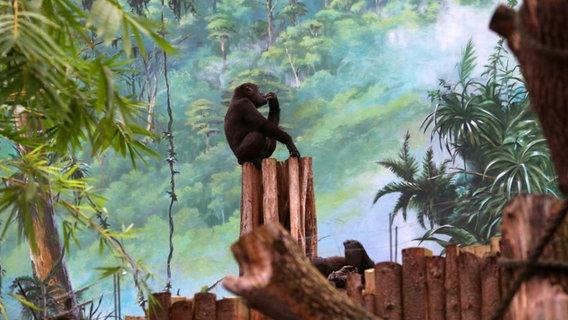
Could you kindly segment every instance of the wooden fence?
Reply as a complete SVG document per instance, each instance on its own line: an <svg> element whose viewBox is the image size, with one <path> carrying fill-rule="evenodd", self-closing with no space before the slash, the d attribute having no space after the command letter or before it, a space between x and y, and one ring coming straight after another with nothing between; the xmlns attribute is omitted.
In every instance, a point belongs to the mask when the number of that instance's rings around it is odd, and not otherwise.
<svg viewBox="0 0 568 320"><path fill-rule="evenodd" d="M344 290L347 296L369 311L382 318L392 320L414 319L447 320L489 319L501 299L504 288L502 272L497 263L499 252L498 238L489 246L474 246L463 248L451 245L445 248L445 256L433 256L430 250L422 248L408 248L402 250L402 264L391 262L382 262L365 272L365 287L361 285L360 275L356 273L349 274L347 281L347 288L337 290ZM193 298L171 297L170 293L159 293L154 295L163 307L148 315L149 320L262 320L268 318L256 310L249 309L239 297L228 297L218 300L214 293L196 293ZM147 319L143 317L126 317L127 320Z"/></svg>

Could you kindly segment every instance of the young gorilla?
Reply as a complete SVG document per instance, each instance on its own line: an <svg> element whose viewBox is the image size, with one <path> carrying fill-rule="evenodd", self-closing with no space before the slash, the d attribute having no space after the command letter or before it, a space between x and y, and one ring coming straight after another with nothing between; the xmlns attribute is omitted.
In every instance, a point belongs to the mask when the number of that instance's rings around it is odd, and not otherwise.
<svg viewBox="0 0 568 320"><path fill-rule="evenodd" d="M224 129L227 140L231 149L237 158L239 165L247 162L251 162L258 168L260 168L262 159L270 157L276 148L276 140L286 145L290 153L290 157L301 157L290 135L278 127L280 115L280 108L276 94L272 92L263 95L259 90L257 85L248 82L242 84L236 88L228 109L224 122ZM268 101L269 111L268 119L265 118L257 109L266 104Z"/></svg>

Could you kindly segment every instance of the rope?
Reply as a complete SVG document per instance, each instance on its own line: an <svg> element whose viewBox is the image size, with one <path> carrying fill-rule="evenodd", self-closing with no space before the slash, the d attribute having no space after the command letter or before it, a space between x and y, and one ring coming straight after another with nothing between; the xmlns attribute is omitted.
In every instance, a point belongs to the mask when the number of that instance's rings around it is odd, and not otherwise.
<svg viewBox="0 0 568 320"><path fill-rule="evenodd" d="M545 233L533 250L526 261L524 263L525 269L520 273L511 286L506 295L500 303L496 311L490 319L494 320L498 320L502 319L515 295L518 290L521 286L523 282L527 280L537 272L540 267L540 263L537 262L546 247L562 223L568 212L568 206L566 202L562 208L558 213L546 230Z"/></svg>

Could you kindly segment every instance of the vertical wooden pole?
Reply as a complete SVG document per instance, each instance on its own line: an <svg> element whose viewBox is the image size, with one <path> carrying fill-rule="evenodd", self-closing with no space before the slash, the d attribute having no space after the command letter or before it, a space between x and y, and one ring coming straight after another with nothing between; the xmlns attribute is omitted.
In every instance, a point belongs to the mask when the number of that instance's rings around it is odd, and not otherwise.
<svg viewBox="0 0 568 320"><path fill-rule="evenodd" d="M152 308L148 312L148 320L170 320L170 310L171 292L161 292L159 293L154 293L153 295L156 300L157 304Z"/></svg>
<svg viewBox="0 0 568 320"><path fill-rule="evenodd" d="M377 316L392 320L403 320L402 297L402 267L400 264L392 262L382 262L375 265L375 311Z"/></svg>
<svg viewBox="0 0 568 320"><path fill-rule="evenodd" d="M171 318L169 319L184 320L192 320L193 318L193 302L191 301L185 300L181 300L179 301L173 302L171 306Z"/></svg>
<svg viewBox="0 0 568 320"><path fill-rule="evenodd" d="M364 288L366 293L373 294L376 292L375 285L376 285L375 278L375 272L374 268L370 269L365 270L364 274L365 282L365 288Z"/></svg>
<svg viewBox="0 0 568 320"><path fill-rule="evenodd" d="M426 279L428 291L428 298L429 306L428 310L429 314L429 319L445 319L445 292L444 288L445 264L444 258L437 256L427 256L425 261L426 263Z"/></svg>
<svg viewBox="0 0 568 320"><path fill-rule="evenodd" d="M404 320L428 320L428 299L426 283L426 266L425 257L433 255L430 250L423 248L407 248L402 250L402 257L403 261L402 268L403 298Z"/></svg>
<svg viewBox="0 0 568 320"><path fill-rule="evenodd" d="M489 320L496 310L501 299L500 288L501 290L500 277L500 269L498 263L498 254L492 253L482 259L481 266L481 320Z"/></svg>
<svg viewBox="0 0 568 320"><path fill-rule="evenodd" d="M363 308L367 311L373 314L376 314L375 307L375 296L374 294L365 292L363 295Z"/></svg>
<svg viewBox="0 0 568 320"><path fill-rule="evenodd" d="M263 213L264 224L271 222L279 222L278 207L278 191L277 174L276 170L277 166L276 163L276 159L271 158L267 158L262 160L262 178L263 194L262 192L263 209L262 213Z"/></svg>
<svg viewBox="0 0 568 320"><path fill-rule="evenodd" d="M446 246L445 269L445 277L444 281L445 297L446 320L461 320L460 303L460 290L459 271L458 262L459 248L455 245Z"/></svg>
<svg viewBox="0 0 568 320"><path fill-rule="evenodd" d="M249 320L249 309L245 306L240 297L227 297L223 299L216 302L217 309L216 320Z"/></svg>
<svg viewBox="0 0 568 320"><path fill-rule="evenodd" d="M277 164L277 176L279 195L278 203L279 217L280 223L288 230L290 230L290 209L289 194L288 190L289 186L288 161L279 161Z"/></svg>
<svg viewBox="0 0 568 320"><path fill-rule="evenodd" d="M216 295L211 293L196 293L194 296L194 305L195 307L194 320L209 320L216 319Z"/></svg>
<svg viewBox="0 0 568 320"><path fill-rule="evenodd" d="M499 253L501 252L500 247L501 237L493 237L491 238L490 239L490 244L491 252L494 253Z"/></svg>
<svg viewBox="0 0 568 320"><path fill-rule="evenodd" d="M304 217L302 217L300 207L299 163L298 158L292 157L287 160L289 177L289 189L290 211L290 232L293 238L297 240L300 247L305 255L305 240Z"/></svg>
<svg viewBox="0 0 568 320"><path fill-rule="evenodd" d="M347 294L351 299L358 306L362 306L363 301L362 292L362 286L361 275L355 272L351 272L347 274L346 288Z"/></svg>
<svg viewBox="0 0 568 320"><path fill-rule="evenodd" d="M481 319L481 282L479 258L475 254L467 252L462 252L458 257L458 264L459 270L465 271L459 273L460 285L460 296L462 320L477 320Z"/></svg>
<svg viewBox="0 0 568 320"><path fill-rule="evenodd" d="M312 157L305 157L300 159L301 181L302 188L301 199L303 214L305 221L306 256L310 258L318 256L317 248L318 246L317 226L316 209L316 205L315 201L312 162Z"/></svg>
<svg viewBox="0 0 568 320"><path fill-rule="evenodd" d="M241 217L240 236L249 233L260 224L260 220L262 209L262 201L260 196L262 192L261 173L251 162L247 162L242 165L242 183L241 206Z"/></svg>

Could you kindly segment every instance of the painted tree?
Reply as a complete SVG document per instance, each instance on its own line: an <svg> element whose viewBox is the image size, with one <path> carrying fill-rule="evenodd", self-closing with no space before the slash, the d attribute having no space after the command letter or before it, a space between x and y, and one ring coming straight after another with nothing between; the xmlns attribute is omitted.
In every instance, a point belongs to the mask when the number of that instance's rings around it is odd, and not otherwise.
<svg viewBox="0 0 568 320"><path fill-rule="evenodd" d="M209 37L218 40L219 42L223 60L223 70L225 70L227 66L227 43L231 36L235 31L235 26L230 15L223 13L218 13L211 16L208 23L207 28L210 32Z"/></svg>
<svg viewBox="0 0 568 320"><path fill-rule="evenodd" d="M210 141L212 136L218 134L222 127L223 121L223 117L218 110L221 109L213 102L206 99L198 99L190 104L186 112L187 118L185 124L192 127L192 128L205 137L205 152L209 151L211 145Z"/></svg>

